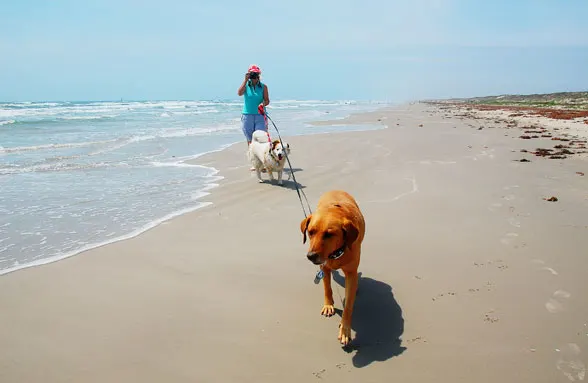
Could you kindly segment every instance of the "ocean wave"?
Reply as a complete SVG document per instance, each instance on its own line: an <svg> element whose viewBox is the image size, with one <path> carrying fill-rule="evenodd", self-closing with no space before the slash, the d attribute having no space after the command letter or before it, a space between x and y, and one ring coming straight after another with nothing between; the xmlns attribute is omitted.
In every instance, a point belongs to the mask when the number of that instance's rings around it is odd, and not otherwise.
<svg viewBox="0 0 588 383"><path fill-rule="evenodd" d="M238 141L222 145L219 147L215 149L203 152L198 153L198 154L180 157L176 158L174 163L185 163L188 161L194 160L203 156L209 154L220 152L238 143Z"/></svg>
<svg viewBox="0 0 588 383"><path fill-rule="evenodd" d="M150 164L155 167L169 167L190 168L209 169L209 167L201 165L195 164L190 164L186 162L182 161L164 162L163 162L154 161Z"/></svg>
<svg viewBox="0 0 588 383"><path fill-rule="evenodd" d="M106 101L102 102L68 103L40 103L22 104L18 103L0 104L0 118L22 122L45 120L58 119L68 120L99 119L116 117L123 113L128 114L150 112L160 115L157 111L162 110L183 114L219 113L219 107L234 109L242 106L242 102L230 101L149 101L111 102ZM349 105L355 105L357 101L349 100L274 100L267 108L284 109L302 107L323 107Z"/></svg>
<svg viewBox="0 0 588 383"><path fill-rule="evenodd" d="M81 157L81 155L70 155L68 156L59 156L49 157L45 158L45 161L48 162L54 162L68 160L76 159Z"/></svg>
<svg viewBox="0 0 588 383"><path fill-rule="evenodd" d="M116 147L112 148L99 149L96 154L117 149L132 143L164 138L177 138L195 136L226 131L237 131L241 128L236 124L227 125L226 123L208 128L186 128L176 129L170 128L164 129L151 133L140 134L127 137L121 137L114 139L98 141L59 143L46 144L29 146L7 147L0 147L0 154L7 153L17 153L34 151L51 150L67 148L74 148L87 147L99 145L112 144L114 143Z"/></svg>
<svg viewBox="0 0 588 383"><path fill-rule="evenodd" d="M39 266L59 261L79 254L86 251L100 247L117 242L133 238L160 225L161 224L178 216L186 214L213 204L210 202L198 202L195 206L183 209L179 211L171 213L165 216L150 222L142 227L127 234L122 235L102 241L89 244L84 244L78 248L69 252L59 253L46 258L38 259L32 262L21 264L17 261L14 262L12 267L0 270L0 275L2 275L26 268Z"/></svg>
<svg viewBox="0 0 588 383"><path fill-rule="evenodd" d="M192 206L178 210L157 218L130 232L113 237L113 234L104 235L107 239L93 243L80 242L77 248L70 251L57 253L45 258L37 259L33 261L22 264L16 260L11 267L0 270L0 275L2 275L26 268L39 266L59 261L79 254L86 251L121 241L130 239L156 227L163 223L176 217L190 213L208 206L212 205L212 202L197 202ZM218 186L218 181L225 177L218 176L218 170L211 167L206 167L212 171L207 177L208 181L203 187L193 193L191 197L193 202L210 194L208 191Z"/></svg>
<svg viewBox="0 0 588 383"><path fill-rule="evenodd" d="M3 120L5 121L0 121L0 126L5 125L13 124L17 121L13 120Z"/></svg>
<svg viewBox="0 0 588 383"><path fill-rule="evenodd" d="M30 146L8 147L0 147L0 153L16 153L33 151L44 150L49 150L67 148L73 148L86 147L94 145L105 144L117 141L114 139L112 140L95 141L85 142L62 143L52 144L47 144Z"/></svg>
<svg viewBox="0 0 588 383"><path fill-rule="evenodd" d="M156 167L179 167L184 168L188 167L208 169L214 169L214 174L218 173L217 169L206 166L197 164L191 164L187 162L193 160L194 160L205 155L219 152L223 151L228 148L237 143L238 142L235 142L223 145L218 148L203 152L194 155L179 157L176 158L172 161L168 161L164 162L160 161L152 161L151 164Z"/></svg>
<svg viewBox="0 0 588 383"><path fill-rule="evenodd" d="M65 103L51 102L13 102L9 103L0 103L0 108L21 108L42 107L51 107L58 106L63 104Z"/></svg>
<svg viewBox="0 0 588 383"><path fill-rule="evenodd" d="M210 128L189 128L175 129L169 128L154 133L137 135L133 136L128 139L129 143L147 141L162 138L178 138L195 136L226 131L239 131L240 127L236 125L218 125Z"/></svg>
<svg viewBox="0 0 588 383"><path fill-rule="evenodd" d="M176 110L172 113L174 114L181 115L195 115L211 113L217 113L221 112L217 109L215 108L199 108L197 109L190 109Z"/></svg>
<svg viewBox="0 0 588 383"><path fill-rule="evenodd" d="M167 107L163 113L161 110L156 111L154 114L160 117L164 117L181 116L185 116L198 115L212 113L220 113L219 109L213 108L209 108L187 109L186 108L178 109L173 108L167 109Z"/></svg>
<svg viewBox="0 0 588 383"><path fill-rule="evenodd" d="M275 106L277 105L271 105L271 104L266 107L269 109L297 109L301 107L300 105L286 105L288 104L281 105Z"/></svg>
<svg viewBox="0 0 588 383"><path fill-rule="evenodd" d="M65 120L95 120L106 119L115 118L119 116L120 115L100 115L96 116L66 116L58 118L58 119Z"/></svg>
<svg viewBox="0 0 588 383"><path fill-rule="evenodd" d="M27 173L57 172L66 171L92 170L110 167L117 167L130 166L122 162L114 163L103 162L91 163L79 163L81 164L58 162L47 163L45 162L27 166L7 165L0 165L0 175L11 175Z"/></svg>
<svg viewBox="0 0 588 383"><path fill-rule="evenodd" d="M95 116L66 116L60 117L56 116L43 118L26 119L22 119L12 120L12 123L20 127L26 127L43 128L48 126L57 125L63 125L72 124L75 126L82 123L86 121L103 122L117 118L120 115L99 115Z"/></svg>
<svg viewBox="0 0 588 383"><path fill-rule="evenodd" d="M68 117L74 117L80 115L84 116L89 114L98 116L103 115L138 112L161 109L178 110L192 109L211 108L225 104L205 101L163 101L159 102L106 102L84 103L58 103L36 104L21 105L13 104L0 104L0 117L10 119L51 118L55 116Z"/></svg>
<svg viewBox="0 0 588 383"><path fill-rule="evenodd" d="M172 161L165 162L161 161L149 161L149 159L162 154L161 152L151 155L143 155L125 158L127 162L119 161L104 161L84 163L65 162L85 157L96 156L119 149L130 144L161 138L177 138L200 135L206 132L213 132L223 130L235 130L235 127L222 127L213 129L202 129L182 130L175 132L166 132L156 135L143 135L108 141L97 141L89 143L54 145L44 145L33 147L8 148L0 149L1 154L3 150L8 152L60 148L84 147L99 143L111 145L83 155L72 155L47 157L44 161L32 164L8 164L0 165L0 176L28 173L62 172L123 167L143 166L147 164L154 167L197 167L201 168L204 166L189 164L185 162L207 154L221 151L234 144L223 145L216 149L188 156L176 158Z"/></svg>
<svg viewBox="0 0 588 383"><path fill-rule="evenodd" d="M42 109L44 110L36 109L26 109L0 109L0 117L15 119L13 118L24 117L49 116L53 116L58 114L61 112L57 109Z"/></svg>

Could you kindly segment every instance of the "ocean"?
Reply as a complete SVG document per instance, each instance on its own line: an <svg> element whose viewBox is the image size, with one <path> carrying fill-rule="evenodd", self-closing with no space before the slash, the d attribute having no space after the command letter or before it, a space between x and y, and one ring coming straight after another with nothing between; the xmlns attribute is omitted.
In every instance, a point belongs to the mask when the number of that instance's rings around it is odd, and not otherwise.
<svg viewBox="0 0 588 383"><path fill-rule="evenodd" d="M34 102L0 103L0 274L59 260L98 246L135 236L175 216L196 210L207 205L200 199L211 192L221 178L217 169L185 163L206 153L221 150L237 142L245 142L240 126L241 101L122 101L118 102ZM377 129L382 126L339 125L314 127L308 121L340 119L352 113L371 111L385 106L379 103L347 101L283 100L271 102L268 112L280 130L282 137L338 131ZM278 136L270 123L270 133L273 138Z"/></svg>

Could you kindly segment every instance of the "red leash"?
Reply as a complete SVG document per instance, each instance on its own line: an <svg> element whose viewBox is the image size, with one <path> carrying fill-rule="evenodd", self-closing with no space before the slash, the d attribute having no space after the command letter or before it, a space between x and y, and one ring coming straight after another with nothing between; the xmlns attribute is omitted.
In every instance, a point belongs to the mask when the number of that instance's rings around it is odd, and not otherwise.
<svg viewBox="0 0 588 383"><path fill-rule="evenodd" d="M264 118L266 129L266 133L268 137L268 141L271 145L272 142L269 133L269 125L267 116L265 112L265 106L262 104L261 103L258 107L258 113L264 116Z"/></svg>

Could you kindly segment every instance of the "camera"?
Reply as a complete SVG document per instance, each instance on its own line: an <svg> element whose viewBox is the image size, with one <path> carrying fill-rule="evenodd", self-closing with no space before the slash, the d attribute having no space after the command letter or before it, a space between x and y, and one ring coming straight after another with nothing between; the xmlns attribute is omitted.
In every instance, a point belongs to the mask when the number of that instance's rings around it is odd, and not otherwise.
<svg viewBox="0 0 588 383"><path fill-rule="evenodd" d="M254 72L250 72L249 74L249 78L251 79L255 79L259 78L259 73Z"/></svg>

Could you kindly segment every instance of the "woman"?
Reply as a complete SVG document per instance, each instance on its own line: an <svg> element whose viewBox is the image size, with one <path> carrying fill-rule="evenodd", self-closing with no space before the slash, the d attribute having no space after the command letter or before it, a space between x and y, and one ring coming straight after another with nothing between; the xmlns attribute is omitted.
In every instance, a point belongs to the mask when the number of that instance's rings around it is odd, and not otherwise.
<svg viewBox="0 0 588 383"><path fill-rule="evenodd" d="M265 106L270 103L268 90L267 86L260 81L261 69L255 65L251 65L245 75L245 78L238 90L238 96L244 96L244 103L241 120L242 122L242 129L249 145L252 139L252 135L255 130L262 130L267 131L267 126L265 118L263 114Z"/></svg>

